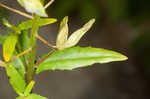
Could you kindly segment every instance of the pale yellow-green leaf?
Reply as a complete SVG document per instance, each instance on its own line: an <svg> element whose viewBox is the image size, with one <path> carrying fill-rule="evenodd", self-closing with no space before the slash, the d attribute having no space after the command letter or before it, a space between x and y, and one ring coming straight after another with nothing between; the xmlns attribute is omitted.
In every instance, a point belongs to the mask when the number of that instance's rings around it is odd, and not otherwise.
<svg viewBox="0 0 150 99"><path fill-rule="evenodd" d="M64 17L64 18L61 22L59 32L57 36L56 43L56 47L59 49L63 49L64 47L65 42L67 41L68 33L68 16Z"/></svg>
<svg viewBox="0 0 150 99"><path fill-rule="evenodd" d="M45 11L44 6L42 4L40 0L22 0L24 7L25 8L27 12L32 13L34 13L42 17L47 17L47 15Z"/></svg>
<svg viewBox="0 0 150 99"><path fill-rule="evenodd" d="M16 44L17 42L18 36L14 34L13 34L9 36L5 39L3 46L3 56L5 61L8 62L10 59L15 49Z"/></svg>
<svg viewBox="0 0 150 99"><path fill-rule="evenodd" d="M68 48L74 46L78 43L81 38L92 26L95 21L95 19L92 19L81 28L74 32L69 38L65 44L65 46L63 47Z"/></svg>

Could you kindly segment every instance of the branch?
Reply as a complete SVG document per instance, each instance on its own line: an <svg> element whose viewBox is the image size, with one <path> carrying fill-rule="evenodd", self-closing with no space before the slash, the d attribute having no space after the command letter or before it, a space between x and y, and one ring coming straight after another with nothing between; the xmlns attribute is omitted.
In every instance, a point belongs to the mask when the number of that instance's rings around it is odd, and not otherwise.
<svg viewBox="0 0 150 99"><path fill-rule="evenodd" d="M15 9L7 6L1 3L0 2L0 6L9 10L23 16L28 18L33 19L33 17L32 16L28 14Z"/></svg>
<svg viewBox="0 0 150 99"><path fill-rule="evenodd" d="M48 45L48 46L53 48L56 49L56 47L47 41L43 38L37 34L36 33L36 37L40 40L45 44Z"/></svg>
<svg viewBox="0 0 150 99"><path fill-rule="evenodd" d="M35 65L36 66L37 66L44 62L50 55L56 51L56 49L54 49L48 53L48 55L41 59L39 59Z"/></svg>
<svg viewBox="0 0 150 99"><path fill-rule="evenodd" d="M31 51L32 49L33 48L28 48L30 49L25 50L17 55L10 59L11 61L16 59L21 56Z"/></svg>
<svg viewBox="0 0 150 99"><path fill-rule="evenodd" d="M44 8L46 9L56 0L50 0L45 6Z"/></svg>

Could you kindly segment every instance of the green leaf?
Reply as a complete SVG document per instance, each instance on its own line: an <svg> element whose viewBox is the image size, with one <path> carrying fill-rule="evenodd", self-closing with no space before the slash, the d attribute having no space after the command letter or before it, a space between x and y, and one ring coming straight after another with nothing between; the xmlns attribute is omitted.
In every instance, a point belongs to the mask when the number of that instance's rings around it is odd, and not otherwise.
<svg viewBox="0 0 150 99"><path fill-rule="evenodd" d="M24 99L24 97L20 96L15 99Z"/></svg>
<svg viewBox="0 0 150 99"><path fill-rule="evenodd" d="M82 37L92 26L95 21L95 19L92 19L81 28L74 32L69 38L65 44L65 48L68 48L76 45Z"/></svg>
<svg viewBox="0 0 150 99"><path fill-rule="evenodd" d="M5 39L3 46L3 56L5 61L8 62L10 59L15 49L16 44L17 42L18 36L14 34L13 34L9 36Z"/></svg>
<svg viewBox="0 0 150 99"><path fill-rule="evenodd" d="M5 40L8 36L9 35L1 35L0 33L0 44L3 44Z"/></svg>
<svg viewBox="0 0 150 99"><path fill-rule="evenodd" d="M38 25L41 26L42 26L54 23L58 20L54 18L43 18L45 19L40 19ZM28 30L26 29L32 28L32 20L26 20L28 21L24 21L20 24L19 24L18 28L19 26L19 29L24 30Z"/></svg>
<svg viewBox="0 0 150 99"><path fill-rule="evenodd" d="M67 41L68 33L68 16L66 16L62 21L60 25L59 33L58 33L56 41L56 47L59 49L63 49L64 47L65 42Z"/></svg>
<svg viewBox="0 0 150 99"><path fill-rule="evenodd" d="M24 92L26 85L26 84L23 78L22 77L17 71L14 66L10 63L6 66L6 71L10 81L10 83L16 92L17 94L22 95Z"/></svg>
<svg viewBox="0 0 150 99"><path fill-rule="evenodd" d="M81 67L85 67L89 65L91 65L95 63L107 63L115 61L122 61L127 59L127 57L119 53L112 51L99 48L85 47L86 48L78 47L74 47L72 48L68 48L63 50L59 50L55 52L50 56L42 63L38 66L37 67L36 73L38 74L39 73L46 70L70 70Z"/></svg>
<svg viewBox="0 0 150 99"><path fill-rule="evenodd" d="M41 2L40 0L22 0L24 7L25 8L27 12L32 13L34 13L42 17L47 17L48 16L45 11L44 7Z"/></svg>
<svg viewBox="0 0 150 99"><path fill-rule="evenodd" d="M12 61L13 66L15 67L18 72L22 77L23 79L25 74L25 69L23 64L20 58L20 57ZM17 52L14 54L17 55Z"/></svg>
<svg viewBox="0 0 150 99"><path fill-rule="evenodd" d="M22 53L25 49L26 51L30 46L30 39L28 35L28 30L23 30L20 36L19 37L19 41L21 45L22 49ZM26 63L28 63L28 61L29 53L27 53L23 55L25 58Z"/></svg>
<svg viewBox="0 0 150 99"><path fill-rule="evenodd" d="M15 99L48 99L48 98L41 96L37 94L31 94L25 98L20 96Z"/></svg>
<svg viewBox="0 0 150 99"><path fill-rule="evenodd" d="M4 25L11 29L16 33L20 34L21 32L19 28L15 26L10 24L8 21L8 19L7 21L4 17L2 20Z"/></svg>
<svg viewBox="0 0 150 99"><path fill-rule="evenodd" d="M32 94L28 96L27 99L49 99L47 98L36 94Z"/></svg>
<svg viewBox="0 0 150 99"><path fill-rule="evenodd" d="M24 96L28 96L32 90L33 87L35 83L34 81L31 81L26 88L24 94Z"/></svg>

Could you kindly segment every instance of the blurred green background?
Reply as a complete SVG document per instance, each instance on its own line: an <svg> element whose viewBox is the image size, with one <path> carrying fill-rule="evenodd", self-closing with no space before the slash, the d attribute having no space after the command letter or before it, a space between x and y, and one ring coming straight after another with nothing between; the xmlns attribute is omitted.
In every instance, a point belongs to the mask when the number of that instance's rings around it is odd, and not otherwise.
<svg viewBox="0 0 150 99"><path fill-rule="evenodd" d="M146 99L150 98L149 92L150 88L150 37L150 0L57 0L46 10L50 17L57 18L58 22L55 24L40 28L40 32L42 37L55 44L55 40L59 27L59 23L64 16L69 16L69 21L70 33L80 27L91 18L96 18L96 23L93 27L82 39L79 44L81 46L91 46L105 48L123 53L129 57L128 61L121 62L117 62L106 64L95 64L94 66L86 68L78 69L71 71L54 71L42 73L35 78L37 83L35 87L34 91L42 94L40 95L46 96L50 99ZM10 99L15 98L15 94L13 91L6 78L5 71L1 68L0 77L0 98L5 99ZM27 20L21 16L7 10L3 8L0 8L0 20L5 17L13 24L17 24L22 20ZM16 0L1 0L0 2L14 8L24 11L25 10L18 5ZM49 48L44 45L38 40L38 57L49 51ZM0 34L7 34L7 29L3 26L1 20L0 23ZM50 0L45 0L45 5L48 1Z"/></svg>

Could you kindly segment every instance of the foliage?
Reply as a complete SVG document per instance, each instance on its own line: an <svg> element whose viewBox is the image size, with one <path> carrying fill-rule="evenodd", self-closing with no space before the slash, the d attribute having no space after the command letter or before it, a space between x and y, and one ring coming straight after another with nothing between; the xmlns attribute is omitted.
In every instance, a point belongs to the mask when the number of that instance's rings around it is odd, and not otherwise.
<svg viewBox="0 0 150 99"><path fill-rule="evenodd" d="M0 60L0 65L1 67L5 67L10 83L15 91L19 96L15 99L48 99L44 97L33 93L32 94L32 89L35 83L35 81L33 81L33 77L35 70L37 74L44 71L49 70L71 70L77 68L84 67L97 63L107 63L115 61L122 61L127 59L127 57L119 53L112 51L100 48L88 47L76 47L77 44L86 32L91 28L95 21L95 19L92 19L89 21L79 29L73 33L72 33L70 37L68 37L68 30L69 32L68 23L68 17L66 17L61 21L60 26L56 40L56 44L55 46L51 44L39 36L38 29L39 31L39 27L54 23L57 21L55 18L40 18L43 17L47 17L47 16L43 0L18 0L19 4L26 9L26 11L32 14L32 16L30 15L26 15L19 12L19 14L27 16L31 16L27 18L34 18L20 22L21 23L16 26L11 24L5 19L3 19L3 24L10 30L8 35L0 35L0 42L3 46L3 55L4 61ZM53 48L53 49L54 50L47 54L42 57L35 63L36 51L36 40L39 39L44 43Z"/></svg>

